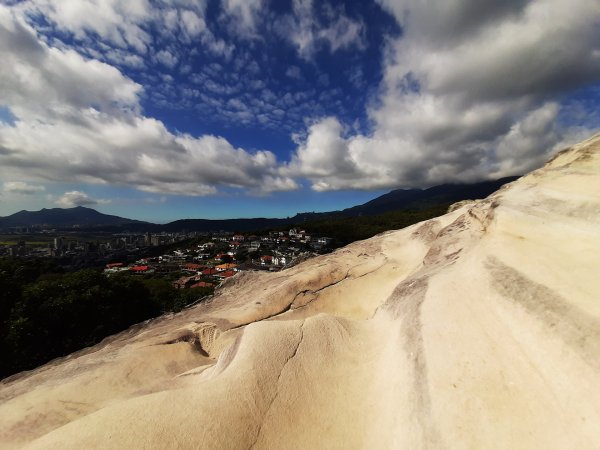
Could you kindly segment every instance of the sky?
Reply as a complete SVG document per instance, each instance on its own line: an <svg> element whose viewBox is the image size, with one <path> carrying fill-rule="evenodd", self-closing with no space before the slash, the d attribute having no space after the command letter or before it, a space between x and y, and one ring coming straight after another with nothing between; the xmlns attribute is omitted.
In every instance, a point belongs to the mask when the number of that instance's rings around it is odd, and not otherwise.
<svg viewBox="0 0 600 450"><path fill-rule="evenodd" d="M600 2L596 0L375 0L371 1L247 0L0 0L0 215L41 208L87 206L109 214L157 222L186 218L285 217L301 212L334 210L356 205L396 188L421 188L448 182L471 182L524 173L541 166L553 153L598 132L600 104Z"/></svg>

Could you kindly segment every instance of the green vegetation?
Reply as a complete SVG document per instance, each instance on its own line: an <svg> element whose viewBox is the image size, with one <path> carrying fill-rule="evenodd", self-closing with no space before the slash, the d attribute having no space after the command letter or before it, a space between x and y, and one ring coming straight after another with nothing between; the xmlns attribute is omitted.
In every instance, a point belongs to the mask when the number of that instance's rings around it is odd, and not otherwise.
<svg viewBox="0 0 600 450"><path fill-rule="evenodd" d="M21 259L5 258L0 260L0 367L0 378L24 370L31 369L52 359L95 344L107 336L121 331L132 325L167 312L176 312L193 302L212 293L213 288L176 289L171 285L174 280L186 274L178 271L140 275L120 273L107 277L98 270L83 270L66 274L52 259ZM444 204L425 209L396 211L374 216L351 217L333 216L298 224L312 236L326 236L334 239L334 248L392 229L399 229L445 213L448 205ZM186 245L191 247L206 240L196 239L152 248L149 256L156 256ZM210 254L228 250L226 243L217 242ZM242 249L237 254L238 262L249 259L248 250ZM267 249L260 254L271 254ZM280 230L289 230L289 224Z"/></svg>
<svg viewBox="0 0 600 450"><path fill-rule="evenodd" d="M175 290L167 279L146 279L126 274L108 277L96 270L83 270L66 274L50 260L28 260L4 258L0 260L0 370L0 378L24 370L31 369L52 359L95 344L105 337L123 330L134 324L170 311L178 311L187 305L212 292L212 289L202 288L183 290Z"/></svg>
<svg viewBox="0 0 600 450"><path fill-rule="evenodd" d="M333 238L335 247L340 247L355 241L366 239L382 232L403 228L425 220L445 214L448 208L449 204L442 204L425 209L405 210L395 211L373 216L348 217L346 216L333 216L328 218L302 223L299 226L306 230L308 234L318 236L325 236Z"/></svg>

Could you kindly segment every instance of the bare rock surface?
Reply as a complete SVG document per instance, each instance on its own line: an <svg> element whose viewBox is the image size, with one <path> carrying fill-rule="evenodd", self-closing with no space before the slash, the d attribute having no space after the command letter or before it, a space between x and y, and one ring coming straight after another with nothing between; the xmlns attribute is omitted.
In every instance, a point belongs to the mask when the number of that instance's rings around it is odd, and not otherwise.
<svg viewBox="0 0 600 450"><path fill-rule="evenodd" d="M459 205L442 217L359 242L278 273L242 273L229 280L210 302L133 327L90 348L0 382L0 448L72 449L109 448L303 449L310 448L432 448L533 449L600 448L600 139L598 135L559 154L544 167L507 186L486 199Z"/></svg>

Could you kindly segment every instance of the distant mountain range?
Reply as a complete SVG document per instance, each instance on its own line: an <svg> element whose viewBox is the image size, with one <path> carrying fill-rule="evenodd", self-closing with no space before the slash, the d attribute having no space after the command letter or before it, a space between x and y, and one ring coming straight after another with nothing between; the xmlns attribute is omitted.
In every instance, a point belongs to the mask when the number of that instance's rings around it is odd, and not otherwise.
<svg viewBox="0 0 600 450"><path fill-rule="evenodd" d="M93 209L81 206L71 208L58 208L44 209L37 211L29 211L23 210L9 216L4 217L0 217L0 228L21 227L44 226L61 228L78 226L84 228L91 227L114 226L120 226L132 224L145 224L148 222L144 222L101 213Z"/></svg>
<svg viewBox="0 0 600 450"><path fill-rule="evenodd" d="M470 184L446 184L424 189L400 189L392 191L363 204L338 211L315 213L302 213L290 218L263 218L214 220L204 219L182 219L162 225L103 214L93 209L84 207L43 209L39 211L21 211L6 217L0 217L0 229L19 227L43 226L57 228L70 228L77 227L87 230L91 229L109 231L125 230L158 232L163 231L250 231L301 223L311 220L317 220L329 217L349 216L351 217L376 215L391 211L413 209L421 209L437 205L453 203L461 200L485 198L507 183L515 180L519 177L508 177L497 180Z"/></svg>
<svg viewBox="0 0 600 450"><path fill-rule="evenodd" d="M363 204L345 209L339 213L350 216L375 215L394 210L407 209L420 209L446 203L454 203L463 200L485 198L496 191L505 184L517 180L519 176L512 176L490 181L468 184L444 184L425 189L397 189Z"/></svg>

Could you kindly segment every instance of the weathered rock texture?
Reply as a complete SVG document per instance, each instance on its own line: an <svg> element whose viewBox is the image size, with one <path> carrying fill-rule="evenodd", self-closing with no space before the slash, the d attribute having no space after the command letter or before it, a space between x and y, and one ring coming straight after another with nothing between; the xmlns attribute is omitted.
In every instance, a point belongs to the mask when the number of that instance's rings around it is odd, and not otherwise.
<svg viewBox="0 0 600 450"><path fill-rule="evenodd" d="M46 449L131 448L281 449L334 448L394 448L569 449L600 448L600 135L558 154L548 165L509 185L485 200L464 204L445 216L363 241L279 273L244 273L233 278L211 302L135 327L95 346L0 384L0 446Z"/></svg>

